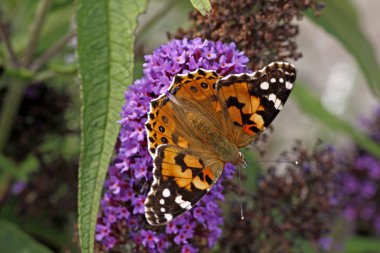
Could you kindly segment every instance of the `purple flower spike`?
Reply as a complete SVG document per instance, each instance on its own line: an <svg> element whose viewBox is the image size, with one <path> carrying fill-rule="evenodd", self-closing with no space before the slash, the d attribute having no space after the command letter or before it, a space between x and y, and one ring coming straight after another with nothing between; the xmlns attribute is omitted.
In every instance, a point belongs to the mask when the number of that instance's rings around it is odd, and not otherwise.
<svg viewBox="0 0 380 253"><path fill-rule="evenodd" d="M341 189L343 189L341 199L343 210L343 214L346 219L352 223L352 227L368 231L369 234L375 234L380 237L380 160L376 157L364 150L359 146L355 146L354 153L350 152L343 158L350 162L348 165L346 170L342 172L341 183ZM375 142L380 143L380 106L375 112L371 118L361 120L365 128L367 128L368 134Z"/></svg>
<svg viewBox="0 0 380 253"><path fill-rule="evenodd" d="M224 199L222 181L226 178L231 179L234 173L234 167L228 163L220 180L215 184L213 188L192 210L164 226L152 227L146 222L144 214L144 201L148 192L153 179L152 174L152 159L147 149L146 131L144 126L151 101L166 91L175 75L189 72L199 68L214 70L221 75L236 73L247 72L248 59L243 53L238 51L233 43L227 44L209 41L198 38L190 40L174 40L162 46L149 55L145 56L144 71L144 76L130 85L125 94L126 102L122 109L120 121L121 126L115 158L109 169L105 185L105 191L102 201L96 231L96 240L100 249L108 249L126 244L135 251L144 252L184 252L189 253L201 251L214 245L220 236L223 222L222 211L217 202ZM202 237L206 240L195 240L194 237Z"/></svg>

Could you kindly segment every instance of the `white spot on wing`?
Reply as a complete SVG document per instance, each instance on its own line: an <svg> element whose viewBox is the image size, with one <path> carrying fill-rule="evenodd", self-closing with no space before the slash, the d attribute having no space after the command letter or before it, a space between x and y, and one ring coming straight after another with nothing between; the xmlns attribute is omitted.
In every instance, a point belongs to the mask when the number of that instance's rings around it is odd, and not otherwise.
<svg viewBox="0 0 380 253"><path fill-rule="evenodd" d="M277 99L275 103L275 108L279 109L282 104L281 100L279 99Z"/></svg>
<svg viewBox="0 0 380 253"><path fill-rule="evenodd" d="M162 207L160 210L160 211L164 213L166 210L166 209Z"/></svg>
<svg viewBox="0 0 380 253"><path fill-rule="evenodd" d="M162 197L168 197L172 194L170 194L170 190L167 188L166 187L163 191L162 195L164 196Z"/></svg>
<svg viewBox="0 0 380 253"><path fill-rule="evenodd" d="M184 201L182 198L182 195L178 195L175 199L175 202L180 205L181 208L189 210L192 208L191 204L192 203L188 201Z"/></svg>
<svg viewBox="0 0 380 253"><path fill-rule="evenodd" d="M162 205L164 205L165 204L165 200L164 199L160 199L159 203Z"/></svg>
<svg viewBox="0 0 380 253"><path fill-rule="evenodd" d="M277 98L275 94L271 93L268 98L269 101L273 101L275 104L275 102Z"/></svg>
<svg viewBox="0 0 380 253"><path fill-rule="evenodd" d="M175 199L175 202L178 204L180 204L184 202L183 198L182 200L182 195L178 195Z"/></svg>
<svg viewBox="0 0 380 253"><path fill-rule="evenodd" d="M281 77L279 80L280 83L283 83L284 81L283 77L282 79Z"/></svg>
<svg viewBox="0 0 380 253"><path fill-rule="evenodd" d="M287 80L285 86L287 87L285 88L289 90L292 89L293 85L294 84L288 81Z"/></svg>
<svg viewBox="0 0 380 253"><path fill-rule="evenodd" d="M165 215L164 213L164 217L167 221L171 221L173 219L173 215L166 213Z"/></svg>
<svg viewBox="0 0 380 253"><path fill-rule="evenodd" d="M184 202L180 204L180 207L184 209L190 210L192 208L191 204L192 203L188 201L184 201Z"/></svg>
<svg viewBox="0 0 380 253"><path fill-rule="evenodd" d="M268 90L269 88L269 83L268 82L264 82L260 84L260 88L263 90Z"/></svg>
<svg viewBox="0 0 380 253"><path fill-rule="evenodd" d="M271 78L270 82L275 83L276 81L276 79L275 78Z"/></svg>

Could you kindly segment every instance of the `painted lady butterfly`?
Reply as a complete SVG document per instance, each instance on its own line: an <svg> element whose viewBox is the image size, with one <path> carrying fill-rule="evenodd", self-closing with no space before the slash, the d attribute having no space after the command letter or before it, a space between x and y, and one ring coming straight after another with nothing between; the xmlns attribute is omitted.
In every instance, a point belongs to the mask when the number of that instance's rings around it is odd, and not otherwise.
<svg viewBox="0 0 380 253"><path fill-rule="evenodd" d="M246 163L239 149L251 143L273 120L283 107L293 87L296 77L296 71L293 65L285 62L274 62L251 74L234 74L223 77L213 71L201 69L182 75L176 75L171 85L166 93L151 101L151 106L146 124L149 150L154 160L153 181L150 191L145 202L145 213L147 221L152 225L163 225L189 210L210 190L222 173L225 163L231 163L235 165L245 165Z"/></svg>

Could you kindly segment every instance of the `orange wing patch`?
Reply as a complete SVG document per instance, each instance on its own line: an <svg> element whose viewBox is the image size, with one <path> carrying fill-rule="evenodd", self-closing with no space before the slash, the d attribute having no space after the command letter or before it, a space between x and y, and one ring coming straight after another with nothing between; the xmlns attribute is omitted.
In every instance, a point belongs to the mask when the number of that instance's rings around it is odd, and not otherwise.
<svg viewBox="0 0 380 253"><path fill-rule="evenodd" d="M194 72L189 73L185 75L177 75L174 80L173 85L169 88L169 92L174 95L178 99L189 99L207 107L210 103L216 112L221 112L221 106L217 98L216 89L216 83L221 77L216 72L212 71L208 71L201 69L199 69Z"/></svg>
<svg viewBox="0 0 380 253"><path fill-rule="evenodd" d="M180 131L178 131L178 120L174 114L173 106L172 103L167 96L162 96L157 99L153 100L152 99L150 111L148 115L148 119L145 125L147 130L148 146L149 150L152 155L154 154L158 146L162 144L174 144L184 148L188 148L188 142L184 136L180 134Z"/></svg>
<svg viewBox="0 0 380 253"><path fill-rule="evenodd" d="M161 225L166 223L190 209L201 199L214 184L221 173L225 163L216 164L217 167L206 166L202 158L195 154L190 153L185 149L171 145L160 145L157 150L154 162L154 180L145 202L145 211L148 222L153 225Z"/></svg>
<svg viewBox="0 0 380 253"><path fill-rule="evenodd" d="M206 168L204 168L203 171L198 174L192 181L192 183L197 189L206 190L210 189L213 184L215 180L215 176L211 169L208 167Z"/></svg>

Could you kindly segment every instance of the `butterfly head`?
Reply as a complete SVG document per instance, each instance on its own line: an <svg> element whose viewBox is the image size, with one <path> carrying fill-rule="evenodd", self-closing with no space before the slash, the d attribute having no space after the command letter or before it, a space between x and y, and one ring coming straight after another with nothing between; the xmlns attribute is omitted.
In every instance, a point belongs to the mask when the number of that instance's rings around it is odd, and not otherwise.
<svg viewBox="0 0 380 253"><path fill-rule="evenodd" d="M244 157L244 156L240 151L239 153L239 158L236 164L236 165L241 166L244 168L246 168L248 166L247 162Z"/></svg>

